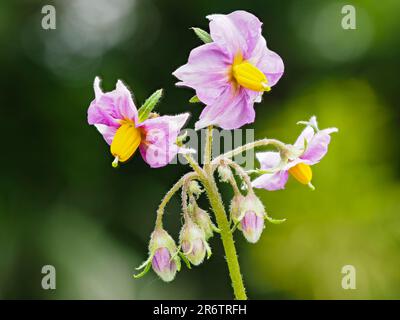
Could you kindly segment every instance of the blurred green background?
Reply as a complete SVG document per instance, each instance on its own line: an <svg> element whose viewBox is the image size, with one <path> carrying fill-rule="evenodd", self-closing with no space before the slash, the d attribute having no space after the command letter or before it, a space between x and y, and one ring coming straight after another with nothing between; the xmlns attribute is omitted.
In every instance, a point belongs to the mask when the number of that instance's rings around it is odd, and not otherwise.
<svg viewBox="0 0 400 320"><path fill-rule="evenodd" d="M158 111L170 114L187 111L192 112L191 127L203 107L186 103L194 92L176 88L172 71L186 62L190 50L201 43L188 27L196 26L209 30L205 15L244 9L256 14L264 23L263 32L271 49L279 53L285 61L286 73L277 86L256 106L257 122L245 128L256 128L256 138L268 136L292 143L302 129L294 123L317 114L321 127L336 126L341 131L334 135L327 157L313 169L317 189L314 193L291 179L285 191L276 192L258 191L272 217L289 219L282 225L267 225L260 242L255 245L247 244L240 233L236 233L236 242L249 297L255 299L400 299L400 151L399 134L400 108L398 101L400 58L399 18L400 2L396 0L325 1L309 0L267 1L209 0L205 1L127 0L10 1L0 1L1 128L2 138L0 213L0 298L79 299L160 299L233 298L219 237L210 239L214 254L209 261L191 270L184 268L172 283L165 284L151 272L142 279L132 280L133 269L147 257L147 244L154 224L156 208L165 192L189 168L176 164L152 171L138 156L118 170L113 170L107 145L93 127L88 126L86 120L87 108L94 95L92 85L95 75L102 76L104 90L112 90L117 79L123 79L134 92L136 101L141 102L156 89L163 87L166 93ZM166 226L176 239L180 225L180 205L176 197L167 209ZM47 264L55 265L57 272L57 289L46 291L41 288L41 267ZM41 27L41 7L52 3L57 9L57 29L45 31ZM341 29L341 7L352 3L357 9L357 30ZM357 269L357 290L341 289L341 267L350 264ZM228 203L231 193L224 187L224 200ZM203 198L202 208L209 207Z"/></svg>

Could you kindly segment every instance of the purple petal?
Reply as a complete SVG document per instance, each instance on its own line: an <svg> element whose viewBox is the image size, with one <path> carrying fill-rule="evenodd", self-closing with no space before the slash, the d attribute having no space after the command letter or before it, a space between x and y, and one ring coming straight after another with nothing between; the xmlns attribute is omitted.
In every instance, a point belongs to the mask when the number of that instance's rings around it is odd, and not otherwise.
<svg viewBox="0 0 400 320"><path fill-rule="evenodd" d="M255 116L254 103L246 93L246 90L242 88L237 91L232 87L230 87L225 89L225 90L219 99L215 103L206 106L200 116L200 120L195 125L196 130L212 125L218 126L226 130L236 129L246 124L254 122Z"/></svg>
<svg viewBox="0 0 400 320"><path fill-rule="evenodd" d="M338 131L337 128L329 128L317 132L312 138L308 144L306 151L302 154L301 158L308 161L308 163L312 165L317 163L324 157L328 150L328 146L331 139L330 134Z"/></svg>
<svg viewBox="0 0 400 320"><path fill-rule="evenodd" d="M257 178L252 182L252 186L255 188L262 188L267 190L272 191L283 189L284 189L286 183L288 179L288 173L286 170L282 170L272 174L264 174L261 176Z"/></svg>
<svg viewBox="0 0 400 320"><path fill-rule="evenodd" d="M266 76L270 87L274 86L279 80L282 76L284 72L284 64L282 59L276 52L272 51L267 48L266 41L261 35L258 40L257 44L250 56L248 61L261 70Z"/></svg>
<svg viewBox="0 0 400 320"><path fill-rule="evenodd" d="M94 83L95 98L91 103L88 110L88 123L91 125L96 125L100 133L104 135L104 139L109 143L111 134L115 133L115 129L120 126L120 120L129 119L137 122L137 111L132 99L130 91L126 87L120 80L117 82L115 90L104 94L100 87L100 79L96 76ZM106 130L105 126L110 128Z"/></svg>
<svg viewBox="0 0 400 320"><path fill-rule="evenodd" d="M309 144L315 133L314 129L310 126L306 126L299 136L294 144L294 146L300 149L302 149L306 146L304 145L309 145Z"/></svg>
<svg viewBox="0 0 400 320"><path fill-rule="evenodd" d="M95 126L99 132L103 137L108 144L111 145L112 141L117 130L117 128L112 126L108 126L101 124L95 124Z"/></svg>
<svg viewBox="0 0 400 320"><path fill-rule="evenodd" d="M261 28L262 24L257 17L245 11L236 11L228 15L216 14L208 16L207 17L210 21L210 33L213 40L218 46L228 54L231 60L240 52L246 60L249 58L258 41L261 36Z"/></svg>
<svg viewBox="0 0 400 320"><path fill-rule="evenodd" d="M270 151L272 152L264 152L256 153L257 160L260 162L261 168L262 169L266 170L270 169L275 168L279 165L281 161L281 157L279 152L274 152Z"/></svg>
<svg viewBox="0 0 400 320"><path fill-rule="evenodd" d="M182 81L176 84L179 86L186 86L195 89L198 97L204 104L211 104L219 97L229 83L229 68L230 62L228 58L219 48L215 43L209 43L196 48L191 51L188 62L187 64L180 67L172 74Z"/></svg>
<svg viewBox="0 0 400 320"><path fill-rule="evenodd" d="M152 266L154 271L165 281L172 281L175 276L177 268L175 261L171 261L171 256L167 248L163 247L157 249L153 257L152 262Z"/></svg>
<svg viewBox="0 0 400 320"><path fill-rule="evenodd" d="M161 116L156 118L148 119L138 125L145 131L145 137L140 146L140 151L143 158L153 169L167 165L176 156L180 149L176 144L176 140L182 128L186 122L190 114L186 113L175 116Z"/></svg>
<svg viewBox="0 0 400 320"><path fill-rule="evenodd" d="M247 240L252 243L256 243L259 239L262 233L264 226L264 221L263 217L258 216L255 212L251 211L247 211L249 212L246 212L242 220L241 221L241 228L244 235Z"/></svg>

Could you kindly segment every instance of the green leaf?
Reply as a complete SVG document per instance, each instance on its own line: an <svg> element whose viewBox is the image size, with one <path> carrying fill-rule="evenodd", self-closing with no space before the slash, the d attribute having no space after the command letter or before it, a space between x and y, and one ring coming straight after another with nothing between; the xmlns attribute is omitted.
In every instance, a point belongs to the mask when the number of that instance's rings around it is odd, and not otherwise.
<svg viewBox="0 0 400 320"><path fill-rule="evenodd" d="M191 103L197 103L201 102L197 96L198 95L193 96L189 101Z"/></svg>
<svg viewBox="0 0 400 320"><path fill-rule="evenodd" d="M195 27L191 28L200 39L201 40L205 43L209 43L213 42L213 41L209 33L199 28Z"/></svg>
<svg viewBox="0 0 400 320"><path fill-rule="evenodd" d="M139 122L142 122L148 118L150 114L157 104L162 96L164 90L160 89L159 89L150 96L140 108L138 111L139 116Z"/></svg>
<svg viewBox="0 0 400 320"><path fill-rule="evenodd" d="M141 272L138 274L132 276L136 279L143 277L150 269L151 265L151 263L147 263L147 264L142 272Z"/></svg>

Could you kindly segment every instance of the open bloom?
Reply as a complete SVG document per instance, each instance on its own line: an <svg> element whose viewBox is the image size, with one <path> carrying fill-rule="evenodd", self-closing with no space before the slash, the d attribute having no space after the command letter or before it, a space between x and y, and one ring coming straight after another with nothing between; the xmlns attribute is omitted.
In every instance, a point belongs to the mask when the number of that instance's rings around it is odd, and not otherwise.
<svg viewBox="0 0 400 320"><path fill-rule="evenodd" d="M91 103L88 110L88 123L95 126L109 145L111 153L115 158L113 165L115 166L130 159L138 148L144 160L153 168L165 166L174 158L177 153L185 150L180 148L176 144L176 140L181 129L189 117L188 113L172 116L160 116L146 119L140 123L138 119L138 112L132 98L131 93L123 83L119 79L114 91L103 93L100 87L100 79L96 77L94 83L95 98Z"/></svg>
<svg viewBox="0 0 400 320"><path fill-rule="evenodd" d="M217 14L206 16L210 21L210 34L213 42L202 45L191 51L187 64L176 70L173 74L180 80L177 85L190 87L196 90L197 98L207 106L200 115L200 119L196 124L196 130L211 125L216 125L224 129L236 129L248 123L254 122L255 116L254 103L261 101L262 94L276 84L284 72L284 64L279 55L267 48L266 42L261 33L262 24L256 16L244 11L236 11L227 15Z"/></svg>
<svg viewBox="0 0 400 320"><path fill-rule="evenodd" d="M307 126L302 132L292 147L293 149L292 155L297 155L282 161L281 156L279 152L267 152L257 153L256 155L261 165L261 170L271 171L271 173L267 173L255 179L252 183L253 187L258 188L263 188L271 191L276 190L283 189L287 181L290 174L301 183L313 187L311 183L312 177L312 171L311 166L319 162L324 157L328 150L328 146L331 138L330 134L339 130L336 128L330 128L319 130L315 115L307 122L299 122Z"/></svg>

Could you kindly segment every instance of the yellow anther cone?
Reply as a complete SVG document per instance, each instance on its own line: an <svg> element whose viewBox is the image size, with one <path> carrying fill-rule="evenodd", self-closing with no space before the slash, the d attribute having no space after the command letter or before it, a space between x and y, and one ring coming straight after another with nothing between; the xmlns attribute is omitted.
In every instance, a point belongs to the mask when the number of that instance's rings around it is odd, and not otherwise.
<svg viewBox="0 0 400 320"><path fill-rule="evenodd" d="M126 122L120 126L115 135L111 145L110 150L113 156L120 162L124 162L130 159L139 146L141 141L141 134L140 130L136 128L133 122Z"/></svg>
<svg viewBox="0 0 400 320"><path fill-rule="evenodd" d="M256 91L270 91L270 87L268 85L268 81L266 77L263 72L256 67L250 63L245 61L246 62L235 63L232 67L232 74L238 84L243 87Z"/></svg>
<svg viewBox="0 0 400 320"><path fill-rule="evenodd" d="M306 164L302 163L300 163L295 166L289 169L289 173L297 180L301 183L307 185L311 182L312 178L312 170L310 166Z"/></svg>

